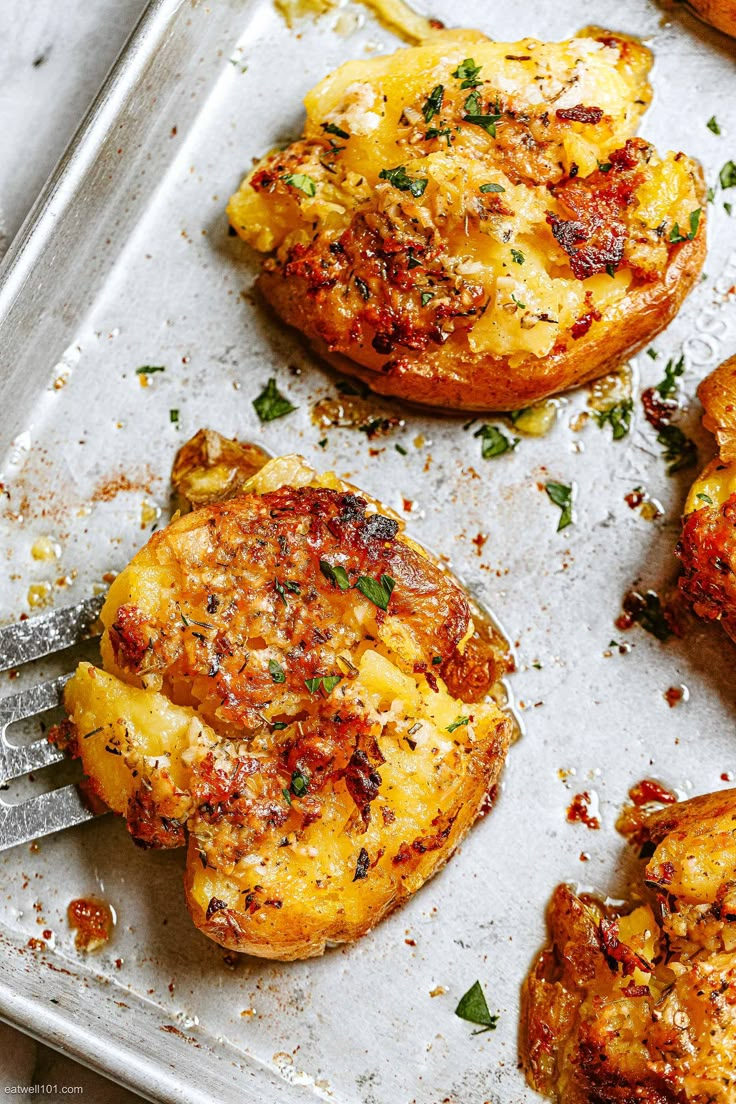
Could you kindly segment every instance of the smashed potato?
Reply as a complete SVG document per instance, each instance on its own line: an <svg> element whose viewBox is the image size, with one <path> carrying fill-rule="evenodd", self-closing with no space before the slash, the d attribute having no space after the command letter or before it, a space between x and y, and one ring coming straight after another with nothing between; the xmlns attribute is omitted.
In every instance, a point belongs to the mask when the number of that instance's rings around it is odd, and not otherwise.
<svg viewBox="0 0 736 1104"><path fill-rule="evenodd" d="M703 425L715 435L719 453L707 466L692 486L686 504L681 537L675 552L683 563L683 572L679 584L681 590L692 604L694 611L703 619L719 621L732 639L736 640L736 356L725 362L701 382L697 392L704 408Z"/></svg>
<svg viewBox="0 0 736 1104"><path fill-rule="evenodd" d="M736 37L736 0L689 0L690 5L702 19L732 37Z"/></svg>
<svg viewBox="0 0 736 1104"><path fill-rule="evenodd" d="M652 55L638 41L594 30L563 43L497 43L472 30L434 33L424 44L383 57L343 64L307 95L304 137L260 160L230 201L227 213L236 232L265 257L259 287L280 316L305 334L313 346L339 369L357 375L376 391L431 405L476 410L515 409L608 372L667 325L700 272L705 250L705 189L700 165L678 152L660 156L634 132L652 94L647 77Z"/></svg>
<svg viewBox="0 0 736 1104"><path fill-rule="evenodd" d="M640 839L649 858L643 874L642 901L614 906L560 885L554 894L549 911L550 945L541 953L525 984L523 1029L528 1079L533 1087L564 1104L730 1104L736 1102L736 1066L733 1061L736 1028L736 790L729 790L669 806L644 816Z"/></svg>
<svg viewBox="0 0 736 1104"><path fill-rule="evenodd" d="M71 724L66 738L103 801L126 817L133 839L143 847L188 847L185 882L188 906L198 928L225 947L266 957L290 960L321 954L328 944L355 940L415 891L448 859L478 814L500 772L509 739L509 721L488 695L499 673L473 624L466 596L455 581L401 532L399 521L385 515L332 475L317 476L298 456L273 459L249 479L238 496L179 517L154 535L114 582L103 610L102 670L82 663L66 688L65 703ZM467 685L465 701L452 694Z"/></svg>

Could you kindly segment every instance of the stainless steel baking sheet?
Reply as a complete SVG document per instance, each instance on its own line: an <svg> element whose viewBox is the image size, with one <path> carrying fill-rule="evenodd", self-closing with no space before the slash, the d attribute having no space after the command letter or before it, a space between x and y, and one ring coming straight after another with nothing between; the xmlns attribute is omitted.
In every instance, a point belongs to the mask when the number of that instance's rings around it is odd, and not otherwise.
<svg viewBox="0 0 736 1104"><path fill-rule="evenodd" d="M672 551L690 472L670 477L638 401L632 433L619 443L591 419L574 431L587 391L561 398L556 428L544 439L524 438L514 453L487 463L461 417L427 415L376 400L375 407L405 420L390 436L373 441L354 429L319 429L309 415L315 400L335 393L334 378L249 295L255 262L227 232L222 207L254 155L299 132L301 95L340 61L398 45L358 4L288 30L269 0L157 0L4 266L0 292L0 469L4 570L0 579L0 610L8 620L28 612L28 585L46 583L57 605L89 595L147 539L152 509L167 512L170 463L177 445L203 424L334 468L405 515L417 537L445 555L510 633L520 667L512 682L525 733L512 750L496 810L476 826L451 864L409 903L358 944L306 963L232 962L193 929L183 904L181 854L136 852L120 821L107 817L2 856L0 1014L155 1100L259 1102L325 1099L347 1104L515 1104L533 1099L517 1066L518 987L544 934L544 908L555 883L565 879L614 893L624 884L623 844L613 828L630 784L653 774L687 794L716 789L733 765L733 647L715 630L692 624L684 638L661 644L637 628L624 637L613 625L630 585L665 589L677 573ZM736 155L735 46L686 15L643 0L544 3L432 0L432 14L507 39L568 36L585 20L643 36L655 49L654 102L641 130L662 149L681 148L702 159L712 185L722 164ZM633 364L635 393L660 378L666 358L685 350L687 394L703 374L736 348L736 236L719 191L712 206L706 274L669 330ZM64 916L68 900L92 891L112 902L119 920L110 947L86 961L76 953ZM452 1013L459 997L478 978L500 1019L497 1031L477 1036ZM299 410L287 419L260 426L250 402L273 374ZM540 489L546 478L575 483L575 525L557 534L557 512ZM601 831L565 822L571 795L586 788L599 798ZM662 504L663 518L647 522L623 500L638 485ZM707 459L711 447L692 397L682 422ZM2 686L4 693L61 668L45 661ZM38 537L50 537L61 553L54 562L34 560L30 551ZM143 389L134 369L145 363L167 366ZM683 684L688 699L671 710L663 694ZM723 131L719 138L705 126L715 113ZM27 945L53 931L44 952ZM612 638L632 645L627 654L609 647Z"/></svg>

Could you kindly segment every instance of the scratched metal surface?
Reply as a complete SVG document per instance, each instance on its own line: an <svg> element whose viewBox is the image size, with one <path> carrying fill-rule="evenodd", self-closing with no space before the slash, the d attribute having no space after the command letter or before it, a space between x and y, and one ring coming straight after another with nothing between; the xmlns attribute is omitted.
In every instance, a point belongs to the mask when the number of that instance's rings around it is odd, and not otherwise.
<svg viewBox="0 0 736 1104"><path fill-rule="evenodd" d="M609 654L622 596L633 583L665 589L676 576L673 548L689 473L670 478L638 402L631 434L619 443L590 419L578 432L570 424L586 406L587 391L561 399L557 427L544 439L524 438L514 454L486 463L461 418L423 414L376 402L406 423L376 443L352 429L319 430L309 418L314 400L335 393L334 378L244 292L255 278L254 261L226 233L223 204L254 156L300 130L300 96L341 60L397 45L360 7L352 33L335 33L335 15L288 30L269 1L202 3L159 0L6 264L0 295L0 480L4 488L0 612L9 621L26 612L29 583L46 583L56 605L87 597L145 541L145 503L166 513L170 464L179 443L203 424L332 467L403 513L416 536L446 556L505 627L516 648L519 669L512 682L526 731L511 753L498 806L476 827L446 870L362 942L312 962L281 965L246 958L234 965L194 930L184 909L179 853L142 854L129 843L123 825L110 816L10 852L0 860L0 1013L154 1099L185 1101L335 1100L345 1104L521 1102L533 1099L517 1067L518 985L543 937L545 903L559 879L617 893L623 885L623 843L613 830L617 811L632 782L651 774L689 794L716 788L733 763L733 652L719 632L699 626L664 646L637 628L628 635L630 652ZM702 160L712 185L723 162L736 155L735 46L678 10L671 14L647 0L598 0L586 9L591 22L644 36L655 50L654 101L641 130L662 149L682 147ZM728 291L736 282L736 236L719 192L712 207L706 274L673 324L654 344L659 356L634 362L635 393L660 378L666 358L685 350L687 404L681 423L709 456L693 394L698 378L736 348L736 315ZM580 23L578 3L523 0L489 10L484 0L434 0L431 13L506 38L568 36ZM87 962L75 952L64 914L70 898L103 893L119 917L112 944ZM500 1020L496 1032L474 1037L452 1009L477 977ZM271 374L299 409L291 417L262 427L250 403ZM537 486L549 478L576 485L575 525L557 534L557 512ZM598 795L602 830L565 823L571 795L584 788ZM648 523L623 500L638 485L662 504L664 517ZM1 691L61 672L64 664L40 661ZM33 560L30 546L43 535L60 546L55 562ZM144 390L134 372L141 363L167 366ZM690 699L670 710L662 693L682 683ZM17 798L49 783L41 776L16 786ZM719 138L705 127L715 113L724 131ZM26 945L50 931L45 952Z"/></svg>

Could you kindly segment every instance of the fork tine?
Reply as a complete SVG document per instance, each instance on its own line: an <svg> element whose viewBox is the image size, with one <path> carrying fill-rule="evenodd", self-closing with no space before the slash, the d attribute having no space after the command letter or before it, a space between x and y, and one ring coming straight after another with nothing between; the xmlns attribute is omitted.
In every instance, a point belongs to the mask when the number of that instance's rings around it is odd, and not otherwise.
<svg viewBox="0 0 736 1104"><path fill-rule="evenodd" d="M64 686L70 676L62 676L52 681L37 685L0 699L0 785L19 778L30 772L58 762L64 757L62 752L43 738L28 745L22 746L12 745L7 738L7 729L13 723L36 715L61 704Z"/></svg>
<svg viewBox="0 0 736 1104"><path fill-rule="evenodd" d="M0 627L0 671L7 670L60 650L95 635L95 625L104 601L104 594L86 599L75 606L58 608L20 622Z"/></svg>
<svg viewBox="0 0 736 1104"><path fill-rule="evenodd" d="M62 829L68 828L94 818L95 814L86 807L76 785L68 785L52 792L36 795L18 804L10 805L0 801L0 852L21 843L27 843Z"/></svg>

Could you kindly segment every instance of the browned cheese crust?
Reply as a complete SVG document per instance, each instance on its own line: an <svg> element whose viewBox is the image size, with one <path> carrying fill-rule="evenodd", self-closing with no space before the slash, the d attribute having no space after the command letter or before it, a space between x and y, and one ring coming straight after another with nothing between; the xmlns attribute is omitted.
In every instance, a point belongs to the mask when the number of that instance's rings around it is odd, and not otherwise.
<svg viewBox="0 0 736 1104"><path fill-rule="evenodd" d="M561 885L555 892L548 913L550 943L538 958L525 984L523 998L523 1051L530 1085L563 1104L732 1104L736 1099L736 1066L733 1060L736 1032L736 790L702 796L644 816L638 839L650 857L635 893L639 901L615 907Z"/></svg>

